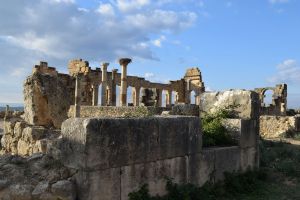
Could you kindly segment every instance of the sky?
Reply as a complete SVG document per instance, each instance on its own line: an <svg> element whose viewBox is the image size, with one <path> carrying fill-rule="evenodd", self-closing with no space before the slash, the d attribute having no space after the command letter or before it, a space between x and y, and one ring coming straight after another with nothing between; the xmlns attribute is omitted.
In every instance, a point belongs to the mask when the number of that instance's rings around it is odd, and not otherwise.
<svg viewBox="0 0 300 200"><path fill-rule="evenodd" d="M22 85L27 76L31 74L32 67L40 61L47 61L50 66L56 67L58 71L67 73L67 64L70 59L81 58L88 61L93 68L99 67L101 62L106 61L111 63L109 69L120 68L116 61L121 57L131 57L133 61L128 68L128 74L140 76L152 81L165 82L182 78L187 67L199 67L202 73L203 79L208 90L249 89L260 87L274 86L280 83L288 83L288 108L300 108L300 0L294 0L120 0L8 0L0 0L0 103L23 103Z"/></svg>

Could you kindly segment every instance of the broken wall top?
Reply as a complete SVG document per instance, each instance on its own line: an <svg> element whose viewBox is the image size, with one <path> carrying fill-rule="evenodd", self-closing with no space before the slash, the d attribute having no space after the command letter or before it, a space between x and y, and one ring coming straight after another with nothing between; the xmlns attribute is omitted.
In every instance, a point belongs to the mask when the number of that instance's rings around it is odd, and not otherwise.
<svg viewBox="0 0 300 200"><path fill-rule="evenodd" d="M236 105L237 107L233 109L236 113L236 117L238 118L245 119L258 119L259 117L259 113L260 103L259 96L256 92L252 91L242 90L229 90L231 91L215 92L206 92L202 94L201 95L201 101L200 108L202 112L211 113L215 113L218 109L227 107L231 105Z"/></svg>

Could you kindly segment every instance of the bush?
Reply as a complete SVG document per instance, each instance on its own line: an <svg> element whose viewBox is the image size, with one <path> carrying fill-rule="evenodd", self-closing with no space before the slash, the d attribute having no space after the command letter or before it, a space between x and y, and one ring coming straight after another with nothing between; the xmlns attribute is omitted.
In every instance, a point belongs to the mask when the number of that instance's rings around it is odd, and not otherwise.
<svg viewBox="0 0 300 200"><path fill-rule="evenodd" d="M230 118L235 117L236 113L233 108L238 107L235 105L233 106L228 106L224 108L221 108L212 114L208 113L205 114L202 119L203 129L203 145L204 147L213 146L223 146L223 145L227 146L236 145L237 143L232 137L222 123L222 119Z"/></svg>
<svg viewBox="0 0 300 200"><path fill-rule="evenodd" d="M225 174L225 181L217 183L218 184L207 183L202 187L198 187L192 184L178 184L174 183L169 179L167 180L166 187L167 195L160 197L161 196L151 197L147 185L143 185L138 191L130 193L129 195L129 200L204 200L227 199L232 199L232 197L249 193L259 190L260 182L266 180L266 174L261 171L250 171L243 174L234 173L230 174Z"/></svg>

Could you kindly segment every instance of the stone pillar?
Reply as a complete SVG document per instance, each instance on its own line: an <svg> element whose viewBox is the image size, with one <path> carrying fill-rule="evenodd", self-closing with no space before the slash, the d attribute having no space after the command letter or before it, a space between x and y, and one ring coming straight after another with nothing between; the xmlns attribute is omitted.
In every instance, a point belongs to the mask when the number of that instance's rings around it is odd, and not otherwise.
<svg viewBox="0 0 300 200"><path fill-rule="evenodd" d="M107 97L106 99L107 94L106 96L107 90L107 68L109 64L110 63L102 63L102 67L101 65L102 71L102 82L101 97L101 106L107 106Z"/></svg>
<svg viewBox="0 0 300 200"><path fill-rule="evenodd" d="M75 108L74 117L76 118L80 117L80 107L81 101L80 94L81 96L80 91L81 93L80 88L80 78L78 74L76 77L75 95Z"/></svg>
<svg viewBox="0 0 300 200"><path fill-rule="evenodd" d="M201 97L200 96L201 92L200 91L196 91L195 94L195 103L196 105L200 105Z"/></svg>
<svg viewBox="0 0 300 200"><path fill-rule="evenodd" d="M111 86L108 86L107 89L107 105L112 105L112 91Z"/></svg>
<svg viewBox="0 0 300 200"><path fill-rule="evenodd" d="M93 94L92 105L94 106L98 106L98 98L99 88L98 84L93 84L92 86L93 90Z"/></svg>
<svg viewBox="0 0 300 200"><path fill-rule="evenodd" d="M158 96L158 100L157 105L158 107L162 107L162 94L163 90L161 89L157 89Z"/></svg>
<svg viewBox="0 0 300 200"><path fill-rule="evenodd" d="M5 116L4 117L4 121L6 121L9 117L9 105L6 105Z"/></svg>
<svg viewBox="0 0 300 200"><path fill-rule="evenodd" d="M112 106L116 106L116 97L117 99L116 92L116 86L117 82L116 81L117 71L118 71L117 69L113 69L112 72L112 79L111 94L111 104Z"/></svg>
<svg viewBox="0 0 300 200"><path fill-rule="evenodd" d="M133 94L135 94L132 96L133 100L132 98L134 106L139 106L140 104L140 87L134 87L132 93Z"/></svg>
<svg viewBox="0 0 300 200"><path fill-rule="evenodd" d="M166 93L166 107L172 107L172 90L167 90Z"/></svg>
<svg viewBox="0 0 300 200"><path fill-rule="evenodd" d="M119 64L121 65L122 71L121 76L121 80L120 97L120 106L126 106L127 104L127 66L131 61L131 59L127 58L123 58L119 60Z"/></svg>

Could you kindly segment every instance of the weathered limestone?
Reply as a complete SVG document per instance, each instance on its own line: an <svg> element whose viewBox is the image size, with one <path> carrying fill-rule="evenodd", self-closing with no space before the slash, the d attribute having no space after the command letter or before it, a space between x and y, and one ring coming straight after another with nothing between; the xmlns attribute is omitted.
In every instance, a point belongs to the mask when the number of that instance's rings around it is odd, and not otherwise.
<svg viewBox="0 0 300 200"><path fill-rule="evenodd" d="M81 106L80 109L80 117L84 118L99 117L108 117L112 118L129 117L147 117L155 115L160 115L162 112L167 110L166 108L156 107L147 107L143 106L137 107L111 107L107 106L107 107L103 106L99 107L89 106ZM69 118L73 117L74 115L75 107L71 106L68 114Z"/></svg>
<svg viewBox="0 0 300 200"><path fill-rule="evenodd" d="M59 137L60 131L47 129L43 127L39 126L32 126L23 121L10 121L4 123L5 129L4 135L1 140L2 151L5 153L9 153L16 154L24 156L32 155L32 154L41 152L42 153L46 153L51 144L51 141L56 138Z"/></svg>
<svg viewBox="0 0 300 200"><path fill-rule="evenodd" d="M258 94L256 92L243 90L229 90L231 91L217 92L206 92L201 95L201 103L200 107L201 111L210 113L215 111L221 108L225 108L228 106L235 105L237 106L234 110L236 114L235 118L250 119L258 119L259 117L259 108L260 102Z"/></svg>
<svg viewBox="0 0 300 200"><path fill-rule="evenodd" d="M257 132L255 132L255 125L250 122L252 120L243 120L239 122L240 140L239 146L218 148L202 149L202 141L200 125L200 121L198 117L176 117L129 118L121 118L69 119L64 122L62 128L63 141L60 146L61 153L60 158L66 166L79 170L75 177L78 190L79 199L92 200L97 200L100 195L102 199L116 199L127 200L130 192L137 189L144 184L149 184L149 190L151 195L161 195L165 194L165 186L166 182L165 177L173 178L176 183L192 183L200 186L209 181L215 182L224 178L223 172L245 171L249 169L254 169L258 167L258 156L257 141L253 142L248 145L244 141L257 139Z"/></svg>
<svg viewBox="0 0 300 200"><path fill-rule="evenodd" d="M62 129L63 138L71 139L65 143L66 147L70 145L83 150L77 153L65 149L65 161L67 165L71 163L74 168L83 168L102 169L121 166L135 163L148 162L165 158L183 156L187 154L200 152L202 144L201 140L200 123L199 119L194 117L170 117L166 118L158 117L153 118L143 118L115 119L111 118L89 119L70 119L64 122ZM115 140L113 145L104 141L112 141ZM89 151L89 155L81 154L85 151ZM116 140L113 138L120 138L120 140ZM85 162L90 160L94 160L91 162Z"/></svg>
<svg viewBox="0 0 300 200"><path fill-rule="evenodd" d="M59 199L64 200L77 200L77 194L75 186L71 178L73 176L74 172L65 167L58 161L46 155L40 154L36 154L26 158L22 157L7 155L0 157L0 200L55 200Z"/></svg>
<svg viewBox="0 0 300 200"><path fill-rule="evenodd" d="M260 117L260 135L264 138L273 138L284 137L285 135L290 133L290 135L300 132L300 116L295 116L291 117L285 116L271 116L265 115Z"/></svg>
<svg viewBox="0 0 300 200"><path fill-rule="evenodd" d="M67 114L70 105L74 105L75 80L72 77L61 74L53 73L44 73L36 68L35 73L27 78L24 84L24 103L25 119L27 123L34 125L52 126L56 128L60 128L61 124L67 118ZM45 67L45 63L43 63L43 70ZM51 69L49 67L48 71Z"/></svg>

